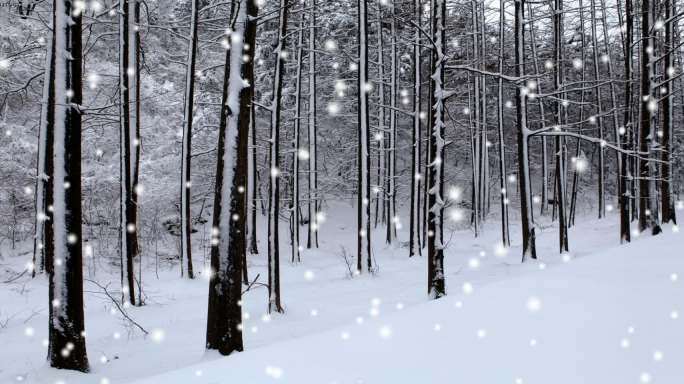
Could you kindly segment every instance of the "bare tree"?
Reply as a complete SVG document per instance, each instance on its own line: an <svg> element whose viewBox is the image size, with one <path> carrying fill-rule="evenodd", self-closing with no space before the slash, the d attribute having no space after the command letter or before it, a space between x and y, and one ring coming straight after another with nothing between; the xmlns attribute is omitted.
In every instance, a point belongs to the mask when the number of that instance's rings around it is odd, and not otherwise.
<svg viewBox="0 0 684 384"><path fill-rule="evenodd" d="M81 161L82 45L81 41L82 11L69 0L55 1L54 14L55 45L54 86L54 138L53 147L54 175L52 179L53 197L52 195L54 239L52 244L55 263L49 274L49 335L48 360L51 367L87 372L89 368L86 350L84 318L82 264L81 193Z"/></svg>
<svg viewBox="0 0 684 384"><path fill-rule="evenodd" d="M232 28L232 47L226 54L226 61L219 132L213 226L217 229L211 252L211 262L212 274L210 280L207 324L206 349L213 349L224 355L243 350L241 301L242 279L241 275L243 255L246 251L245 244L245 221L244 186L247 181L248 143L250 113L253 94L254 68L254 47L258 9L255 0L239 0L232 9L237 12Z"/></svg>

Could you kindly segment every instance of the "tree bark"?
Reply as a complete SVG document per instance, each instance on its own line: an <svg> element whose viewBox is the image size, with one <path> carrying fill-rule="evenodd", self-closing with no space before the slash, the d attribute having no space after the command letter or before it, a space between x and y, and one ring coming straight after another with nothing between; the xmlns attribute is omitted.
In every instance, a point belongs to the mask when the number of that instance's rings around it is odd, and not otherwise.
<svg viewBox="0 0 684 384"><path fill-rule="evenodd" d="M51 367L87 372L89 368L86 350L84 318L82 264L81 194L81 134L82 72L81 13L70 0L55 1L54 13L55 49L54 119L54 151L53 155L54 173L52 180L53 197L52 195L54 239L52 244L55 262L54 268L49 274L49 333L48 360Z"/></svg>
<svg viewBox="0 0 684 384"><path fill-rule="evenodd" d="M224 356L243 349L241 298L242 283L241 274L243 255L245 251L245 207L242 187L247 182L249 121L253 93L254 71L253 67L257 17L258 9L255 0L239 0L233 10L238 12L232 28L236 37L226 55L226 62L219 133L218 152L213 223L218 232L212 242L211 259L212 274L210 280L207 325L206 348L216 350Z"/></svg>

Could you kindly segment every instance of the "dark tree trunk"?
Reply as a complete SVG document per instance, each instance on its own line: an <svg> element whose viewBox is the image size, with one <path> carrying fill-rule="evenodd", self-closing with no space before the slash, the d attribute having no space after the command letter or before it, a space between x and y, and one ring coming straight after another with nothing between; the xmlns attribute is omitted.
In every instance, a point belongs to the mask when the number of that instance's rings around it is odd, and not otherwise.
<svg viewBox="0 0 684 384"><path fill-rule="evenodd" d="M219 230L211 251L211 266L213 273L210 280L208 307L206 344L207 349L213 349L224 355L243 350L241 301L242 279L241 275L243 255L246 251L245 244L245 222L244 186L247 181L249 120L254 88L244 85L243 78L252 84L254 79L254 49L243 51L244 45L255 46L257 8L255 0L242 0L236 5L237 17L232 29L244 36L241 42L233 42L231 50L227 51L219 135L213 226ZM241 70L230 73L233 66L240 66ZM246 60L242 59L246 52Z"/></svg>
<svg viewBox="0 0 684 384"><path fill-rule="evenodd" d="M181 261L187 262L187 274L190 279L194 278L192 262L192 247L191 243L192 223L191 200L191 179L192 137L194 98L194 93L196 60L198 37L198 14L199 0L191 0L191 13L190 38L186 71L186 85L184 105L183 137L181 159L181 225Z"/></svg>
<svg viewBox="0 0 684 384"><path fill-rule="evenodd" d="M48 359L51 367L87 372L89 368L86 351L83 296L82 258L81 200L81 126L80 105L82 101L81 67L82 69L81 15L70 0L55 1L55 92L54 115L55 119L54 134L54 176L52 180L53 194L51 202L53 207L54 231L53 253L55 260L59 260L49 274L49 336Z"/></svg>

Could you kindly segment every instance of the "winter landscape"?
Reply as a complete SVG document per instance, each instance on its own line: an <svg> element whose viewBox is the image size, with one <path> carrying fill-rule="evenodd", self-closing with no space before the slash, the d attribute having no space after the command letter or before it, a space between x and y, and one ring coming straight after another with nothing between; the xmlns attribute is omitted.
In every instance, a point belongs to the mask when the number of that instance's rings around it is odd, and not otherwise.
<svg viewBox="0 0 684 384"><path fill-rule="evenodd" d="M377 383L594 384L682 383L684 375L684 237L676 223L684 213L684 98L683 3L665 0L7 0L0 7L0 383L80 384L228 383L365 384Z"/></svg>

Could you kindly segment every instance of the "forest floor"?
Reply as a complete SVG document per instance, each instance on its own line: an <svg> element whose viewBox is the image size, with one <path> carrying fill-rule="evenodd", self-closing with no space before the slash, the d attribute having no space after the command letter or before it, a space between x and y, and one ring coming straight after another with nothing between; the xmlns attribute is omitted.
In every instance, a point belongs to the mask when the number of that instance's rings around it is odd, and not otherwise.
<svg viewBox="0 0 684 384"><path fill-rule="evenodd" d="M570 254L557 254L557 228L551 224L541 225L538 234L539 260L520 264L520 228L512 225L513 246L505 252L499 245L500 223L492 219L476 239L470 230L449 230L445 264L448 296L435 302L427 299L425 257L408 258L406 227L399 232L400 245L384 246L384 228L373 233L377 274L350 277L342 249L353 264L355 252L355 208L333 204L320 231L319 249L303 251L301 263L291 264L286 223L282 223L281 271L283 315L267 315L267 290L257 283L243 296L245 352L224 358L204 350L208 285L203 273L193 280L179 278L179 267L161 269L157 279L152 261L143 271L146 306L127 309L128 315L149 332L147 336L123 318L97 284L85 281L87 347L92 372L85 374L49 369L45 361L47 329L47 280L25 276L6 284L10 271L22 271L27 256L0 259L0 383L166 383L260 383L279 382L303 384L439 383L583 384L682 383L684 365L684 236L667 227L660 237L643 237L626 246L618 246L617 215L601 220L580 218L570 232ZM249 277L266 281L265 233L260 233L260 254L249 256ZM91 279L116 292L119 286L119 272L99 270ZM202 271L202 260L196 260L195 269ZM301 243L305 244L306 232L303 226Z"/></svg>

